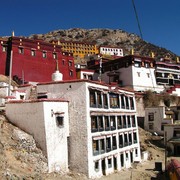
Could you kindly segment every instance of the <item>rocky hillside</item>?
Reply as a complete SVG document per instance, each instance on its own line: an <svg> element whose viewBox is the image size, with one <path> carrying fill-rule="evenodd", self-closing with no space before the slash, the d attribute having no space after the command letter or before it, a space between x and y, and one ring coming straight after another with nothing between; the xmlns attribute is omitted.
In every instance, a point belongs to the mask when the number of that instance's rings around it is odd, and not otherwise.
<svg viewBox="0 0 180 180"><path fill-rule="evenodd" d="M120 47L124 49L125 55L129 54L131 49L134 48L135 52L140 55L145 56L149 56L151 52L154 52L157 58L164 57L169 57L175 60L176 54L166 49L147 42L142 40L140 37L135 34L129 33L119 29L114 30L110 29L91 29L71 28L73 29L62 30L62 29L49 32L45 34L34 34L29 37L29 38L34 39L39 38L44 40L48 42L52 40L62 40L60 39L74 41L86 42L95 43L99 46L100 45L108 45L118 47Z"/></svg>

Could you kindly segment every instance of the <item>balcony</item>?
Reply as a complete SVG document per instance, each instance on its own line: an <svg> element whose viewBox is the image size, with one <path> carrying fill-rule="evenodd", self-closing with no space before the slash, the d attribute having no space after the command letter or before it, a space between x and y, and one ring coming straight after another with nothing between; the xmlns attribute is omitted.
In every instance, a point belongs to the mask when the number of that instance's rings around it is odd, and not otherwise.
<svg viewBox="0 0 180 180"><path fill-rule="evenodd" d="M122 125L118 125L118 129L122 129Z"/></svg>

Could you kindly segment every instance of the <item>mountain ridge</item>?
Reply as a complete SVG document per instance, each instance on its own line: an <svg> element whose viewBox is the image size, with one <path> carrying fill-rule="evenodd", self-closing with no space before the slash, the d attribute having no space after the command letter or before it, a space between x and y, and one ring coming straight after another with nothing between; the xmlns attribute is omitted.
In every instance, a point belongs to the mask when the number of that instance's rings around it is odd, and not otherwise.
<svg viewBox="0 0 180 180"><path fill-rule="evenodd" d="M137 35L133 33L129 33L123 30L119 29L98 28L90 29L77 28L73 28L69 29L64 29L54 30L44 34L33 34L28 37L28 38L33 39L41 39L47 42L54 40L76 41L81 42L94 43L98 46L102 45L118 47L122 48L124 51L124 55L129 55L132 48L137 55L144 56L149 56L152 52L155 54L155 58L159 59L162 58L169 58L173 60L175 60L177 56L176 54L169 50L165 48L157 46L142 39Z"/></svg>

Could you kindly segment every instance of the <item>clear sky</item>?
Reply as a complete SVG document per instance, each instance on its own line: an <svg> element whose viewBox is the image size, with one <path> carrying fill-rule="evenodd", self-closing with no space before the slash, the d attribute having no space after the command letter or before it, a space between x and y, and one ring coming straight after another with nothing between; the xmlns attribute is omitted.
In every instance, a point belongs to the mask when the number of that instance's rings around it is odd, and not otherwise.
<svg viewBox="0 0 180 180"><path fill-rule="evenodd" d="M1 0L0 3L1 10L0 11L0 36L10 36L12 31L14 30L16 36L28 36L32 34L43 34L51 31L60 29L79 28L91 29L94 28L100 28L121 29L130 33L134 33L140 36L135 14L133 7L132 0ZM143 40L161 47L163 47L179 55L180 55L180 45L179 47L180 37L179 33L180 29L180 16L179 12L180 4L180 0L134 0L136 7L143 36Z"/></svg>

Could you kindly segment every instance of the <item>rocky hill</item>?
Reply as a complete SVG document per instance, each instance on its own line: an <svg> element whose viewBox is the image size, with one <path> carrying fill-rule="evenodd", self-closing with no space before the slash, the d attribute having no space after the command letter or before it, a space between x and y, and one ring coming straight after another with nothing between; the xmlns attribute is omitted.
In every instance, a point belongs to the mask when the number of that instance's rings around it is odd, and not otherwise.
<svg viewBox="0 0 180 180"><path fill-rule="evenodd" d="M99 46L100 45L107 45L111 46L120 47L124 49L125 55L129 54L131 49L133 48L137 55L138 54L144 56L149 56L151 52L154 52L157 58L166 57L168 57L172 59L175 59L177 55L174 53L162 47L159 47L153 44L147 42L141 39L138 35L126 32L122 30L118 29L113 30L111 29L91 29L71 28L73 29L62 30L62 29L49 32L45 34L34 34L29 37L29 38L34 39L40 38L48 42L52 40L66 40L75 41L86 42L95 43Z"/></svg>

